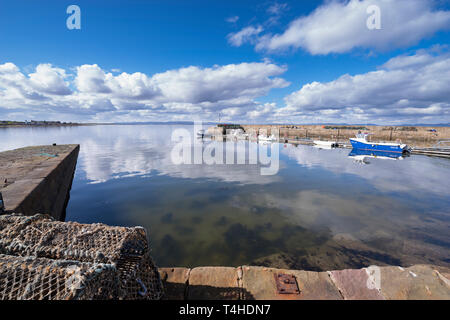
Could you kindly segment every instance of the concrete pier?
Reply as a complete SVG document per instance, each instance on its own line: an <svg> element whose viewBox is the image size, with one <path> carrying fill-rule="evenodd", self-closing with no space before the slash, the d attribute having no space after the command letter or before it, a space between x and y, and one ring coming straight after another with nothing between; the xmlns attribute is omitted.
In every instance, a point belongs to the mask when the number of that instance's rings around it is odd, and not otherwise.
<svg viewBox="0 0 450 320"><path fill-rule="evenodd" d="M159 268L165 291L164 299L173 300L318 300L432 300L439 299L450 300L450 268L428 265L415 265L407 268L396 266L371 267L360 269L337 270L325 272L318 272L298 270L287 270L253 266L227 267L167 268ZM300 293L294 294L278 293L274 274L281 274L294 275Z"/></svg>
<svg viewBox="0 0 450 320"><path fill-rule="evenodd" d="M11 212L21 213L25 215L33 215L37 213L45 213L50 215L54 218L61 221L65 220L65 209L67 205L78 156L79 150L79 145L54 145L50 146L39 146L27 147L9 151L0 152L0 192L2 193L5 206L6 213Z"/></svg>

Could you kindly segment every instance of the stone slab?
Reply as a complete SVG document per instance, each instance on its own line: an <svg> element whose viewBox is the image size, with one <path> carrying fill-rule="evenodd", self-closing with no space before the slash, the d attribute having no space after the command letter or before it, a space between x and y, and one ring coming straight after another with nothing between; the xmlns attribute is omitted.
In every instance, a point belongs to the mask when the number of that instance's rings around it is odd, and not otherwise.
<svg viewBox="0 0 450 320"><path fill-rule="evenodd" d="M346 270L334 271L329 272L330 277L337 288L338 288L345 300L384 300L385 298L378 289L374 287L369 279L369 276L366 269L344 269Z"/></svg>
<svg viewBox="0 0 450 320"><path fill-rule="evenodd" d="M426 300L437 299L450 300L450 269L445 267L426 265L416 265L408 268L392 266L384 267L372 266L368 268L325 272L317 272L298 270L291 270L262 267L244 266L236 268L226 267L198 267L193 269L183 268L160 268L160 274L166 289L166 299L183 299L198 300L205 299L280 300L340 300L344 299L353 300L380 300L385 299L392 300L403 299L408 300L421 299ZM278 294L274 277L277 273L294 275L301 294Z"/></svg>
<svg viewBox="0 0 450 320"><path fill-rule="evenodd" d="M198 267L191 270L189 277L189 282L187 298L190 300L238 300L241 296L241 291L238 279L238 268L228 267Z"/></svg>
<svg viewBox="0 0 450 320"><path fill-rule="evenodd" d="M416 265L408 268L394 267L381 267L381 292L386 299L399 300L438 300L436 299L450 300L450 287L443 277L441 273L431 266L425 265Z"/></svg>
<svg viewBox="0 0 450 320"><path fill-rule="evenodd" d="M163 299L168 300L183 300L186 298L186 294L189 276L190 270L192 269L186 268L159 268L160 275L163 285L164 291L164 295Z"/></svg>
<svg viewBox="0 0 450 320"><path fill-rule="evenodd" d="M242 269L243 274L242 279L242 283L243 299L248 300L256 299L259 300L311 300L319 299L328 300L340 300L342 297L337 289L334 285L326 272L318 272L294 270L289 270L260 267L243 266ZM281 273L294 275L300 290L300 294L278 294L274 277L274 273Z"/></svg>
<svg viewBox="0 0 450 320"><path fill-rule="evenodd" d="M329 277L328 273L324 272L300 271L293 271L292 274L296 276L300 291L300 295L301 299L306 300L342 300L342 297L339 291L333 283Z"/></svg>

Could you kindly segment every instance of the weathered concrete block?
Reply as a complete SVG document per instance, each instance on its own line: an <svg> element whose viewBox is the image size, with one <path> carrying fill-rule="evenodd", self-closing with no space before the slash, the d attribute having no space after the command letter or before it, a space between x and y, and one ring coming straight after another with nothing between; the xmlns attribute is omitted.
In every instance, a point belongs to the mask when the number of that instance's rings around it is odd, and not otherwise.
<svg viewBox="0 0 450 320"><path fill-rule="evenodd" d="M166 299L208 299L279 300L336 300L343 299L370 300L393 299L450 299L450 269L444 267L417 265L409 268L393 267L372 267L355 270L346 270L326 272L318 272L245 266L237 268L219 267L199 267L191 270L184 268L160 268L160 274L168 290L166 295ZM294 275L300 291L300 294L278 294L274 275L279 273Z"/></svg>
<svg viewBox="0 0 450 320"><path fill-rule="evenodd" d="M284 295L283 297L277 294L275 281L274 278L273 273L276 269L260 267L256 267L242 266L242 279L243 299L246 300L270 300L281 299L298 298L298 295Z"/></svg>
<svg viewBox="0 0 450 320"><path fill-rule="evenodd" d="M41 146L29 147L3 152L0 153L0 183L0 191L2 192L5 204L5 211L10 212L22 213L25 215L32 215L38 213L46 213L58 220L64 220L65 216L65 210L68 200L79 151L79 145L58 145L56 146Z"/></svg>
<svg viewBox="0 0 450 320"><path fill-rule="evenodd" d="M186 294L189 276L190 270L192 269L186 268L159 268L160 276L163 284L164 290L164 295L163 299L168 300L182 300L186 299Z"/></svg>
<svg viewBox="0 0 450 320"><path fill-rule="evenodd" d="M250 300L250 299L265 300L304 300L313 299L334 300L343 299L338 290L334 285L326 272L318 272L294 270L289 270L259 267L244 266L243 269L242 283L243 299ZM294 275L300 290L300 294L280 294L277 292L276 285L274 278L274 273L281 273Z"/></svg>
<svg viewBox="0 0 450 320"><path fill-rule="evenodd" d="M369 276L366 269L345 269L347 270L334 271L330 271L329 273L332 280L343 296L347 300L384 300L383 296L378 289L374 288L369 280Z"/></svg>
<svg viewBox="0 0 450 320"><path fill-rule="evenodd" d="M314 300L318 299L325 300L341 300L342 297L338 290L335 286L326 272L295 271L291 273L296 276L297 280L300 290L300 295L301 299L308 300Z"/></svg>
<svg viewBox="0 0 450 320"><path fill-rule="evenodd" d="M238 269L230 267L198 267L191 270L189 277L189 284L187 297L191 300L208 300L212 299L219 300L237 300L240 298L241 290L239 286L238 275Z"/></svg>
<svg viewBox="0 0 450 320"><path fill-rule="evenodd" d="M394 267L381 267L381 294L387 299L393 299L397 300L401 299L416 300L443 299L447 300L450 299L450 285L443 278L442 274L430 266L424 265L416 265L408 268Z"/></svg>

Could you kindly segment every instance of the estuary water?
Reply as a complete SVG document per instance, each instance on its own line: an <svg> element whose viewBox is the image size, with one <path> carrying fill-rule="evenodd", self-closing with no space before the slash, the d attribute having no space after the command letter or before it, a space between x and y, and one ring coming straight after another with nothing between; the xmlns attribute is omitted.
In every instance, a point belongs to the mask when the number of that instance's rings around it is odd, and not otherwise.
<svg viewBox="0 0 450 320"><path fill-rule="evenodd" d="M141 225L147 229L154 259L159 266L239 265L248 264L311 270L327 270L389 264L406 266L417 263L428 263L450 266L450 160L415 155L399 160L380 157L354 157L349 149L326 150L304 145L270 144L271 156L279 158L276 175L261 175L262 164L175 164L172 155L177 142L171 142L173 130L186 129L195 138L193 126L157 125L100 125L95 126L0 129L0 151L32 145L78 143L81 147L67 212L66 220L87 223L99 222L114 225L130 226ZM238 150L257 150L262 147L255 142L240 141L233 145ZM198 141L202 148L225 145L224 141Z"/></svg>

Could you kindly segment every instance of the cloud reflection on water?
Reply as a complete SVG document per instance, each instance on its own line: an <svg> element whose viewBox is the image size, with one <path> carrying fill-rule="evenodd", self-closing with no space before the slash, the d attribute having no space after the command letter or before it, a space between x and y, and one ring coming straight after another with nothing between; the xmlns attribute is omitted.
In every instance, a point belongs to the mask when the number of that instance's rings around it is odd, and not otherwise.
<svg viewBox="0 0 450 320"><path fill-rule="evenodd" d="M450 190L442 178L450 176L450 160L420 156L413 156L400 160L371 159L370 165L362 165L355 162L348 155L351 149L331 149L333 150L320 149L301 145L297 147L289 145L282 149L281 153L294 160L300 165L307 168L321 168L329 171L335 174L349 174L357 176L366 180L370 184L384 192L412 192L416 193L420 190L442 196L450 196Z"/></svg>
<svg viewBox="0 0 450 320"><path fill-rule="evenodd" d="M449 203L450 191L445 183L450 175L450 160L416 156L399 161L372 159L370 165L361 166L348 157L349 149L322 150L308 146L280 145L280 172L273 176L261 176L259 165L174 165L171 160L172 144L170 140L171 132L181 126L145 125L103 126L52 128L19 128L0 130L0 151L30 145L77 143L81 145L76 177L71 195L69 217L77 221L132 225L142 225L150 231L158 261L179 265L200 263L240 264L259 257L284 250L298 256L306 246L319 248L325 241L334 241L337 236L373 244L373 248L382 249L397 258L397 251L416 258L435 250L437 259L447 256ZM185 254L163 256L168 244ZM264 245L258 248L241 246L252 241ZM236 145L242 150L248 142L241 141ZM332 252L338 254L341 248Z"/></svg>

